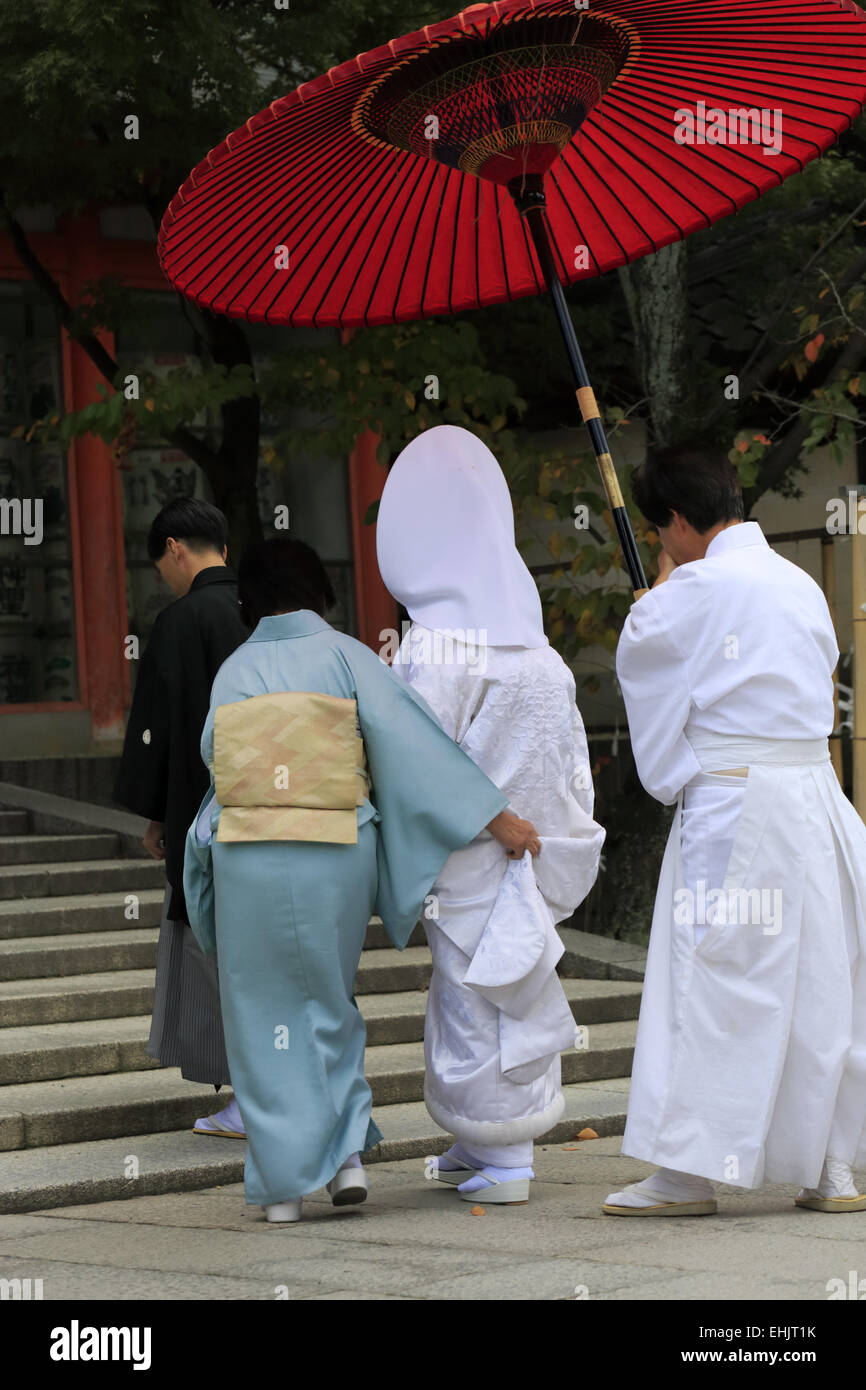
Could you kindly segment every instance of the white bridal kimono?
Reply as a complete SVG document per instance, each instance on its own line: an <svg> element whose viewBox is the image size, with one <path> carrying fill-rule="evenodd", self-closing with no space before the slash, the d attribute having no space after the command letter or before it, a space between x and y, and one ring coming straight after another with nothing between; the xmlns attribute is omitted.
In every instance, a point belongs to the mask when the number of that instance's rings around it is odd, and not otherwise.
<svg viewBox="0 0 866 1390"><path fill-rule="evenodd" d="M837 644L824 595L805 572L772 552L755 522L723 530L709 545L705 559L678 567L668 581L634 603L624 628L616 658L639 776L648 792L676 809L658 884L623 1152L671 1168L750 1189L765 1180L817 1186L825 1155L855 1166L866 1163L866 827L842 792L829 759Z"/></svg>
<svg viewBox="0 0 866 1390"><path fill-rule="evenodd" d="M572 673L552 648L486 648L484 673L476 672L466 659L447 664L431 658L435 634L412 625L393 668L428 702L444 729L507 797L510 809L534 823L542 844L540 856L509 862L501 846L485 831L467 847L452 853L432 890L434 916L424 921L434 961L425 1025L426 1105L434 1121L465 1145L502 1146L532 1139L548 1131L564 1113L559 1053L576 1045L576 1024L555 967L564 949L554 925L572 913L594 884L605 831L592 819L593 795L585 733L577 707Z"/></svg>
<svg viewBox="0 0 866 1390"><path fill-rule="evenodd" d="M471 1150L528 1146L563 1114L559 1052L576 1045L575 1021L554 967L564 951L554 924L573 913L595 882L604 832L592 819L593 793L586 741L570 670L546 642L537 587L515 546L513 508L504 476L491 452L468 431L445 425L424 432L404 450L387 479L377 519L377 552L384 582L413 618L393 666L428 703L445 730L507 797L512 812L533 822L541 841L541 854L513 862L486 830L467 847L451 854L433 889L424 919L434 962L425 1029L426 1103L433 1119ZM522 1162L515 1149L509 1167Z"/></svg>

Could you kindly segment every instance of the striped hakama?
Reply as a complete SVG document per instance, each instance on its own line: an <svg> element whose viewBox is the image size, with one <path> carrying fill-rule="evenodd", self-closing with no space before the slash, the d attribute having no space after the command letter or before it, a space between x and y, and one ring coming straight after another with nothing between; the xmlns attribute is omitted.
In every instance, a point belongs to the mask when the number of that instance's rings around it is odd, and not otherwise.
<svg viewBox="0 0 866 1390"><path fill-rule="evenodd" d="M168 886L164 900L158 943L153 1011L147 1054L156 1059L165 1067L179 1067L185 1080L217 1086L230 1083L230 1079L220 1007L217 960L204 954L188 924L167 917L172 889Z"/></svg>

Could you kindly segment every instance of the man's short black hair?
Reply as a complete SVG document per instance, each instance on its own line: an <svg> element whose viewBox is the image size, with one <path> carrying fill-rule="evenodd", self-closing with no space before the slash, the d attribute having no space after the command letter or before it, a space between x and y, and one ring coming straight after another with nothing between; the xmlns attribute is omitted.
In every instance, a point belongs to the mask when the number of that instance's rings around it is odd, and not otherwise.
<svg viewBox="0 0 866 1390"><path fill-rule="evenodd" d="M225 515L215 506L209 502L192 498L179 498L166 505L158 514L152 523L148 536L147 547L149 558L154 562L162 559L166 551L168 539L182 540L191 550L197 553L212 549L221 555L227 544L228 528Z"/></svg>
<svg viewBox="0 0 866 1390"><path fill-rule="evenodd" d="M720 523L744 519L744 503L736 469L724 453L714 446L681 445L653 451L632 475L632 493L639 510L653 526L662 527L670 525L673 511L679 512L701 535Z"/></svg>
<svg viewBox="0 0 866 1390"><path fill-rule="evenodd" d="M335 602L334 591L323 564L315 550L304 542L286 537L277 537L254 543L244 553L238 571L238 586L242 618L251 630L264 616L296 609L310 609L322 616Z"/></svg>

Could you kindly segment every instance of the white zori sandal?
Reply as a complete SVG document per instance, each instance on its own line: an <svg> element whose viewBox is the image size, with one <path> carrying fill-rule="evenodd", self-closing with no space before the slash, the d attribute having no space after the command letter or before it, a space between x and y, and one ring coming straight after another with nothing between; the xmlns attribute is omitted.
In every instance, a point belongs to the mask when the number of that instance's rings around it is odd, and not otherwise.
<svg viewBox="0 0 866 1390"><path fill-rule="evenodd" d="M483 1170L475 1176L483 1177L488 1186L467 1191L457 1189L462 1200L485 1205L516 1205L528 1203L531 1178L525 1177L503 1181L492 1176L489 1170Z"/></svg>
<svg viewBox="0 0 866 1390"><path fill-rule="evenodd" d="M197 1119L193 1129L193 1133L236 1138L246 1140L244 1125L236 1099L233 1099L225 1109L210 1116Z"/></svg>
<svg viewBox="0 0 866 1390"><path fill-rule="evenodd" d="M302 1203L301 1199L297 1199L269 1205L263 1207L267 1222L274 1224L293 1224L300 1221Z"/></svg>
<svg viewBox="0 0 866 1390"><path fill-rule="evenodd" d="M448 1152L440 1156L429 1156L425 1158L425 1178L454 1186L458 1186L481 1172L481 1167L459 1144L455 1144Z"/></svg>
<svg viewBox="0 0 866 1390"><path fill-rule="evenodd" d="M630 1185L620 1192L610 1194L603 1206L603 1211L608 1214L628 1216L695 1216L716 1214L717 1205L710 1182L702 1178L662 1169L641 1182Z"/></svg>
<svg viewBox="0 0 866 1390"><path fill-rule="evenodd" d="M827 1213L866 1211L866 1195L858 1194L849 1165L842 1160L826 1158L817 1189L802 1189L795 1201L795 1206Z"/></svg>
<svg viewBox="0 0 866 1390"><path fill-rule="evenodd" d="M370 1185L369 1179L360 1162L360 1156L356 1153L346 1160L334 1177L326 1186L334 1207L359 1204L366 1200Z"/></svg>
<svg viewBox="0 0 866 1390"><path fill-rule="evenodd" d="M504 1169L489 1164L459 1186L458 1191L461 1199L483 1205L518 1205L528 1203L530 1183L535 1175L531 1167Z"/></svg>

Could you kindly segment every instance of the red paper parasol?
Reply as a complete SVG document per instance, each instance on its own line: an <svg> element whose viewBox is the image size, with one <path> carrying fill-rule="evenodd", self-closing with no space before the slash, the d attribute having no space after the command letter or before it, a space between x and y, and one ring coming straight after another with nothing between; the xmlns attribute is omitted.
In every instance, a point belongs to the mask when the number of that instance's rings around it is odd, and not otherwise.
<svg viewBox="0 0 866 1390"><path fill-rule="evenodd" d="M205 309L254 321L298 325L375 325L457 312L551 290L574 373L581 412L589 430L633 585L640 592L646 584L596 405L561 287L644 256L737 210L825 151L858 114L866 97L866 15L848 0L501 0L481 5L338 66L250 119L197 166L170 205L160 231L159 254L165 273L178 289Z"/></svg>

